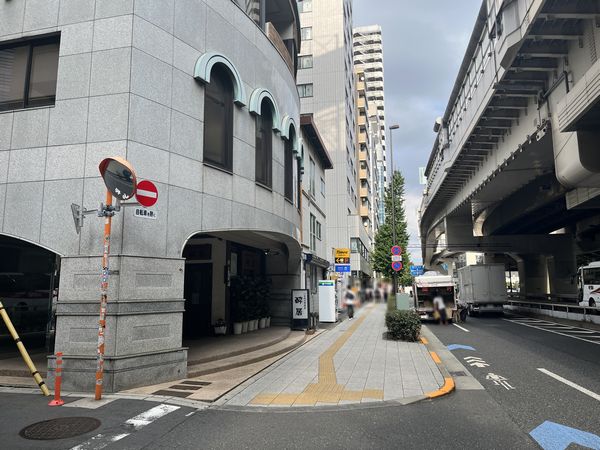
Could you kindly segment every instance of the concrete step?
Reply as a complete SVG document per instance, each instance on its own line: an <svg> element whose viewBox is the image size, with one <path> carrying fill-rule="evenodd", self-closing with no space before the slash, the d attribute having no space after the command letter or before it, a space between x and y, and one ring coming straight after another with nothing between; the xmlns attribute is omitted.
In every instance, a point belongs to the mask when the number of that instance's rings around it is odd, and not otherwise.
<svg viewBox="0 0 600 450"><path fill-rule="evenodd" d="M287 353L302 345L306 339L306 334L302 331L290 332L287 338L273 345L252 351L221 359L205 362L200 364L188 365L188 372L187 377L192 378L237 368L255 363Z"/></svg>
<svg viewBox="0 0 600 450"><path fill-rule="evenodd" d="M210 355L205 357L193 358L188 357L188 367L225 359L256 351L268 347L275 345L287 339L292 333L291 329L287 329L285 333L268 340L261 342L259 342L254 345L234 350L227 351L222 353Z"/></svg>

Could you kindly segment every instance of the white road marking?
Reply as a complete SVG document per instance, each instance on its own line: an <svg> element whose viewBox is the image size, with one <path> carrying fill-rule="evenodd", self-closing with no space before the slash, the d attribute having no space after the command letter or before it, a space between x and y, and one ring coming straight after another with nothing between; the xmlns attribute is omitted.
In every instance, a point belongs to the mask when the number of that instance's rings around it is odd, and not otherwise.
<svg viewBox="0 0 600 450"><path fill-rule="evenodd" d="M126 421L122 426L125 428L132 428L136 431L150 424L154 421L176 410L180 409L180 407L171 405L161 404L142 413ZM105 435L101 433L72 448L71 450L97 450L105 448L112 443L120 440L130 435L130 433L120 433L109 435Z"/></svg>
<svg viewBox="0 0 600 450"><path fill-rule="evenodd" d="M129 436L129 432L116 435L107 435L99 434L91 438L87 441L72 448L71 450L99 450L106 447L111 444Z"/></svg>
<svg viewBox="0 0 600 450"><path fill-rule="evenodd" d="M148 425L154 421L180 408L172 405L161 404L134 417L126 421L125 425L133 427L136 430Z"/></svg>
<svg viewBox="0 0 600 450"><path fill-rule="evenodd" d="M470 332L469 330L455 323L453 323L454 326L466 332Z"/></svg>
<svg viewBox="0 0 600 450"><path fill-rule="evenodd" d="M116 400L116 398L104 398L100 400L96 400L93 398L89 398L85 397L80 399L73 402L66 403L62 406L69 407L74 407L92 409L96 409L103 406Z"/></svg>
<svg viewBox="0 0 600 450"><path fill-rule="evenodd" d="M186 417L188 417L194 414L195 414L196 411L193 411L191 412L187 414L186 413Z"/></svg>
<svg viewBox="0 0 600 450"><path fill-rule="evenodd" d="M510 319L502 319L506 321L507 321L521 325L544 331L579 340L587 342L594 344L600 345L600 342L590 341L592 340L585 339L581 337L571 335L562 333L557 331L544 328L537 326L532 325L517 321Z"/></svg>
<svg viewBox="0 0 600 450"><path fill-rule="evenodd" d="M546 369L542 368L538 368L538 370L555 379L593 398L596 400L600 401L600 395L597 394L581 386L562 377Z"/></svg>

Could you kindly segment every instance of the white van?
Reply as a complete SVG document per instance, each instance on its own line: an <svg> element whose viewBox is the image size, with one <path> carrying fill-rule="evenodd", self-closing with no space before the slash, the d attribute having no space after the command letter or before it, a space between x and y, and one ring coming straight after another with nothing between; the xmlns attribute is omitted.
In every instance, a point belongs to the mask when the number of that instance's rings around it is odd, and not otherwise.
<svg viewBox="0 0 600 450"><path fill-rule="evenodd" d="M579 298L578 296L580 306L591 307L596 307L600 306L600 261L598 262L593 262L585 266L579 267L577 275L577 283Z"/></svg>

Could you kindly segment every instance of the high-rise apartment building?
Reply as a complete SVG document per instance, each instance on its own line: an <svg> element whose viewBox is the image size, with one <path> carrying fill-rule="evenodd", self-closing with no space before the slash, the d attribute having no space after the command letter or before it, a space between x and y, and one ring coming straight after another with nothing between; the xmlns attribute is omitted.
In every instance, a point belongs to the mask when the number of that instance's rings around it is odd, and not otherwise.
<svg viewBox="0 0 600 450"><path fill-rule="evenodd" d="M366 88L366 97L369 103L375 108L373 122L374 143L377 163L377 170L381 181L378 191L379 198L378 207L378 219L381 224L385 219L383 200L388 182L388 174L387 159L384 87L383 48L381 27L377 25L358 27L353 30L353 61L356 69L364 73Z"/></svg>
<svg viewBox="0 0 600 450"><path fill-rule="evenodd" d="M352 248L351 268L353 277L364 279L371 276L371 268L369 263L370 239L361 221L358 177L359 163L356 146L356 100L353 61L352 16L352 0L298 0L301 26L301 47L299 58L297 81L302 114L312 114L332 158L334 168L326 173L327 195L327 246L332 253L335 248Z"/></svg>

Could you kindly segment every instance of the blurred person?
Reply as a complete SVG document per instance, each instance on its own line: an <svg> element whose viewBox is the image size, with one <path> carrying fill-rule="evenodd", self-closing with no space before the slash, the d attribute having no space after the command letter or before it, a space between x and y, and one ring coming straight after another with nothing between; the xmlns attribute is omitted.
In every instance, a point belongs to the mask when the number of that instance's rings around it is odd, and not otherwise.
<svg viewBox="0 0 600 450"><path fill-rule="evenodd" d="M345 298L345 302L347 309L349 320L352 320L354 316L354 307L356 303L356 296L352 289L353 288L349 285L346 291Z"/></svg>
<svg viewBox="0 0 600 450"><path fill-rule="evenodd" d="M433 305L434 311L438 313L439 319L438 323L442 323L446 326L448 324L446 307L444 301L443 297L437 291L433 291Z"/></svg>

